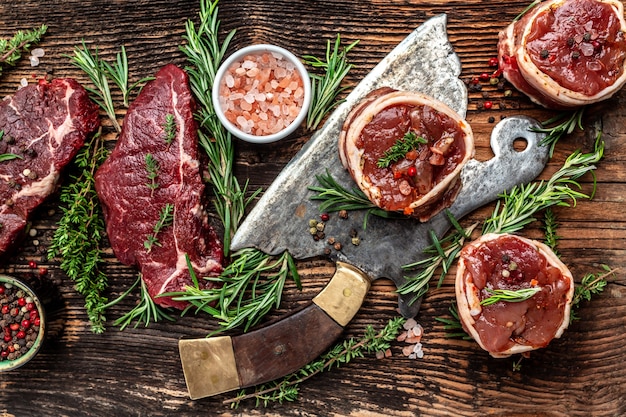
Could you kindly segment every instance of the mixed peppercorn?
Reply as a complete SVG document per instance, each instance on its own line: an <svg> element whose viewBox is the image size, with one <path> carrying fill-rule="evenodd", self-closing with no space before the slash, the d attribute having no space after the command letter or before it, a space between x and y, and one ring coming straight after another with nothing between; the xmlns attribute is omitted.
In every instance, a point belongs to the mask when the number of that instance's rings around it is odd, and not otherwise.
<svg viewBox="0 0 626 417"><path fill-rule="evenodd" d="M10 283L0 283L0 327L2 330L2 339L0 342L0 361L12 361L21 357L29 351L34 345L40 332L41 318L40 313L32 297L22 289Z"/></svg>

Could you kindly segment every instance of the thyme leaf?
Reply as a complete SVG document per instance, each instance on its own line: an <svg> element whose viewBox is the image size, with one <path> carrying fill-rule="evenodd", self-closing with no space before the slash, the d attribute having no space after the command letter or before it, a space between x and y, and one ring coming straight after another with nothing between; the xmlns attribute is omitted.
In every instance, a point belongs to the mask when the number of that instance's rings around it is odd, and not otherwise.
<svg viewBox="0 0 626 417"><path fill-rule="evenodd" d="M524 288L516 290L500 289L485 289L491 296L480 301L480 305L487 306L495 304L501 301L508 302L521 302L529 299L533 297L536 293L541 291L541 287L534 287L530 288Z"/></svg>
<svg viewBox="0 0 626 417"><path fill-rule="evenodd" d="M310 55L303 56L304 63L315 68L320 68L325 71L324 75L310 74L312 95L311 106L308 112L306 125L307 129L311 131L316 129L327 114L344 100L337 100L338 95L347 89L347 87L342 87L341 83L352 67L348 62L347 57L347 53L358 44L358 40L343 48L340 47L341 43L339 33L333 45L329 40L327 43L325 61Z"/></svg>
<svg viewBox="0 0 626 417"><path fill-rule="evenodd" d="M168 145L172 143L175 138L177 134L177 125L173 114L167 114L165 118L165 122L163 126L165 133L165 140Z"/></svg>
<svg viewBox="0 0 626 417"><path fill-rule="evenodd" d="M160 168L158 162L150 152L145 155L145 166L150 182L145 185L153 191L159 187L157 180Z"/></svg>
<svg viewBox="0 0 626 417"><path fill-rule="evenodd" d="M579 319L576 314L576 309L578 309L580 304L583 300L590 301L593 295L600 294L604 289L608 283L608 278L613 276L617 270L611 268L607 265L601 265L602 271L597 273L588 273L582 278L580 284L576 286L574 296L572 302L570 321L571 322Z"/></svg>
<svg viewBox="0 0 626 417"><path fill-rule="evenodd" d="M423 138L417 136L415 132L409 130L404 136L396 141L390 148L385 151L383 156L377 162L377 166L380 168L387 168L393 163L405 157L407 153L418 148L420 144L424 144L428 142Z"/></svg>
<svg viewBox="0 0 626 417"><path fill-rule="evenodd" d="M230 404L231 408L237 409L243 400L254 399L257 407L261 405L266 406L273 402L295 401L299 393L299 384L320 373L339 367L365 355L389 349L391 342L395 340L402 329L405 319L400 316L390 320L380 331L376 331L371 324L367 326L363 335L359 340L352 338L336 345L319 358L308 364L298 371L285 377L281 380L259 386L254 391L249 393L245 390L240 391L236 397L225 400L223 404Z"/></svg>
<svg viewBox="0 0 626 417"><path fill-rule="evenodd" d="M144 246L147 250L148 253L150 253L153 245L161 246L158 240L157 235L165 228L173 224L173 215L174 205L168 202L161 210L159 214L159 219L153 228L153 233L148 235L144 242Z"/></svg>
<svg viewBox="0 0 626 417"><path fill-rule="evenodd" d="M544 221L543 228L545 237L544 240L547 246L549 246L555 254L555 255L559 256L557 249L559 237L556 231L559 225L558 225L556 216L554 212L551 208L547 208L544 213Z"/></svg>
<svg viewBox="0 0 626 417"><path fill-rule="evenodd" d="M108 155L99 131L78 153L73 163L79 170L78 175L71 176L68 184L62 187L60 197L62 216L58 223L47 253L49 259L61 257L60 269L65 272L68 277L74 281L77 292L85 298L85 306L91 325L92 333L102 333L105 329L105 306L107 299L102 294L108 286L108 280L102 269L104 262L103 238L105 231L104 219L95 188L95 171L104 161Z"/></svg>
<svg viewBox="0 0 626 417"><path fill-rule="evenodd" d="M27 31L18 31L9 39L0 39L0 74L2 74L2 65L14 66L21 57L23 52L29 51L31 47L39 42L48 29L46 25L42 25Z"/></svg>

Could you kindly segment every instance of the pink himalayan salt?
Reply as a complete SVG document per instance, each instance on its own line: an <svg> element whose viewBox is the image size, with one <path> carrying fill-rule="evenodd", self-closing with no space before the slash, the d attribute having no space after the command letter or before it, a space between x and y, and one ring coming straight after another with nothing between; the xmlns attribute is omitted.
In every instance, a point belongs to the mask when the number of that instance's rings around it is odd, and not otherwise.
<svg viewBox="0 0 626 417"><path fill-rule="evenodd" d="M268 52L247 55L241 60L233 63L224 75L222 84L219 91L220 95L219 103L227 119L245 133L261 136L271 135L277 133L291 124L298 115L302 107L304 99L304 90L302 78L292 63L279 54Z"/></svg>

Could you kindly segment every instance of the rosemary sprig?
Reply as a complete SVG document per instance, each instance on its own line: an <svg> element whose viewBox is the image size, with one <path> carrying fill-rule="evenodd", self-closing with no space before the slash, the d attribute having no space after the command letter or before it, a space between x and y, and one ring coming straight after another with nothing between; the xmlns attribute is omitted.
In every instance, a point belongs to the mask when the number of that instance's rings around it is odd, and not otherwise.
<svg viewBox="0 0 626 417"><path fill-rule="evenodd" d="M153 233L148 235L144 242L144 246L147 250L149 254L153 245L162 246L158 240L157 235L165 228L172 225L174 217L173 216L174 205L168 202L161 210L159 214L159 219L153 228Z"/></svg>
<svg viewBox="0 0 626 417"><path fill-rule="evenodd" d="M177 134L177 127L174 115L172 114L167 114L165 118L165 122L163 126L165 133L165 140L168 145L172 143L175 138Z"/></svg>
<svg viewBox="0 0 626 417"><path fill-rule="evenodd" d="M582 278L580 284L576 286L574 296L572 302L572 307L571 311L570 322L580 319L575 313L575 311L583 300L590 301L593 295L596 295L602 292L608 283L608 278L614 276L616 270L612 269L607 265L601 265L602 271L597 273L588 273Z"/></svg>
<svg viewBox="0 0 626 417"><path fill-rule="evenodd" d="M0 154L0 162L2 162L17 159L23 159L23 157L19 155L11 153L3 153L5 154Z"/></svg>
<svg viewBox="0 0 626 417"><path fill-rule="evenodd" d="M521 13L514 18L513 22L515 22L522 18L525 14L542 1L543 0L534 0L531 4L526 7Z"/></svg>
<svg viewBox="0 0 626 417"><path fill-rule="evenodd" d="M191 268L190 273L195 286L186 288L186 291L164 294L164 296L171 296L173 300L189 302L191 306L183 314L192 308L197 313L201 311L209 314L219 320L219 328L216 333L242 326L245 331L256 324L273 308L279 307L281 301L283 289L287 279L291 277L295 280L297 287L301 288L299 277L294 260L289 253L285 252L277 258L272 258L255 249L244 249L234 253L231 262L218 277L208 277L204 279L222 284L220 288L201 289L198 280Z"/></svg>
<svg viewBox="0 0 626 417"><path fill-rule="evenodd" d="M420 144L424 144L428 142L423 138L417 136L415 132L409 131L401 138L396 141L390 148L385 151L383 156L377 162L377 166L380 168L387 168L393 163L405 157L407 153L418 148Z"/></svg>
<svg viewBox="0 0 626 417"><path fill-rule="evenodd" d="M577 198L590 198L595 194L588 195L576 190L581 188L577 180L587 173L594 174L595 164L601 160L604 150L604 144L599 133L595 143L594 152L585 154L578 150L571 154L566 160L561 168L548 180L514 187L509 193L502 194L491 216L484 223L482 233L513 233L520 230L526 225L535 221L534 214L540 211L553 206L570 206L569 199L575 206ZM594 191L595 193L595 175L594 177Z"/></svg>
<svg viewBox="0 0 626 417"><path fill-rule="evenodd" d="M516 290L498 289L485 289L491 296L480 301L480 305L487 306L495 304L502 301L505 302L521 302L529 299L533 297L537 292L541 291L541 287L533 287L529 288L525 288Z"/></svg>
<svg viewBox="0 0 626 417"><path fill-rule="evenodd" d="M438 287L442 285L443 279L462 248L465 242L471 235L473 231L479 224L476 223L464 229L449 212L446 212L455 230L444 238L440 240L432 231L430 236L432 241L432 245L424 249L424 254L431 254L431 256L423 260L403 266L404 270L420 270L415 276L407 277L407 281L398 289L398 293L403 294L414 294L409 303L414 303L428 291L430 281L441 266L441 272L438 284Z"/></svg>
<svg viewBox="0 0 626 417"><path fill-rule="evenodd" d="M151 76L145 77L137 81L133 84L129 86L129 72L128 61L125 46L121 45L121 51L116 54L116 60L112 65L103 60L99 60L103 70L105 71L107 78L111 80L115 83L122 93L123 103L124 107L129 108L130 95L132 91L140 85L155 78ZM97 57L97 50L96 52L96 59Z"/></svg>
<svg viewBox="0 0 626 417"><path fill-rule="evenodd" d="M159 187L157 180L160 168L158 162L150 152L145 155L145 166L150 182L145 185L153 191Z"/></svg>
<svg viewBox="0 0 626 417"><path fill-rule="evenodd" d="M104 146L100 131L90 141L86 142L75 158L74 163L79 170L79 175L70 177L70 183L62 188L60 198L62 215L47 252L48 259L62 257L60 267L75 284L76 290L85 297L85 307L94 333L102 333L105 329L105 304L107 300L102 294L108 285L107 278L101 269L103 262L102 240L105 230L103 215L95 189L95 171L107 157L108 153Z"/></svg>
<svg viewBox="0 0 626 417"><path fill-rule="evenodd" d="M549 152L550 157L553 156L555 145L561 138L572 133L577 126L580 130L584 130L582 124L582 120L586 107L583 106L574 111L566 112L562 112L542 123L542 128L531 129L536 132L546 133L546 136L541 140L541 145L550 147ZM551 127L547 127L559 122L561 123Z"/></svg>
<svg viewBox="0 0 626 417"><path fill-rule="evenodd" d="M136 306L128 312L114 321L114 326L120 326L120 331L122 331L136 319L135 328L143 322L146 328L152 322L158 322L164 320L174 321L174 318L164 309L156 305L156 304L150 296L145 283L140 274L134 284L125 292L116 299L106 305L105 308L108 308L116 304L127 296L140 284L140 299Z"/></svg>
<svg viewBox="0 0 626 417"><path fill-rule="evenodd" d="M444 329L447 331L452 331L446 333L446 338L457 338L459 337L465 340L472 340L473 338L468 334L464 330L459 317L457 304L453 300L448 310L452 317L453 318L436 317L435 320L444 323Z"/></svg>
<svg viewBox="0 0 626 417"><path fill-rule="evenodd" d="M368 325L362 338L358 340L352 338L336 345L318 359L310 363L295 373L287 376L282 380L260 386L253 392L249 393L245 390L240 391L236 397L224 401L224 404L230 404L231 408L238 408L242 401L255 398L257 407L261 405L266 406L273 402L295 401L299 393L299 384L318 374L348 363L356 358L363 357L365 353L373 353L389 349L391 341L395 340L402 329L405 319L400 317L389 320L384 328L377 332L372 326Z"/></svg>
<svg viewBox="0 0 626 417"><path fill-rule="evenodd" d="M306 125L307 129L311 131L316 129L327 114L344 100L337 100L338 95L347 89L347 87L342 87L341 83L352 67L348 62L347 57L347 53L358 44L358 40L345 47L340 49L340 35L338 34L334 44L327 40L326 57L325 61L310 55L303 56L304 63L315 68L322 68L325 72L323 76L314 74L310 74L312 91L312 104L308 112Z"/></svg>
<svg viewBox="0 0 626 417"><path fill-rule="evenodd" d="M23 52L29 51L32 46L40 41L42 36L46 33L47 29L45 24L27 31L17 31L11 39L0 39L0 74L2 74L2 65L14 66L21 57Z"/></svg>

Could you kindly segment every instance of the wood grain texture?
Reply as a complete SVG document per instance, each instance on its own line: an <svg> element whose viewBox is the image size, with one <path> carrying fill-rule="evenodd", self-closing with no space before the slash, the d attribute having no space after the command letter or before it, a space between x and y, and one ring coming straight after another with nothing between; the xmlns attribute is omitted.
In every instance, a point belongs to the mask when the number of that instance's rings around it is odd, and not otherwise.
<svg viewBox="0 0 626 417"><path fill-rule="evenodd" d="M298 402L259 408L247 401L236 411L223 404L229 394L193 401L188 398L177 351L179 338L203 337L217 326L211 318L190 315L173 322L119 331L111 326L104 335L91 334L82 300L55 261L47 261L44 255L60 215L58 196L54 196L39 209L32 220L38 236L27 238L11 258L0 264L0 272L13 274L33 282L47 298L50 331L40 355L17 372L0 374L0 414L14 416L188 416L203 415L340 416L626 416L626 354L624 348L626 328L626 201L626 92L622 91L613 99L591 107L585 118L585 130L561 142L541 178L548 178L574 149L590 150L600 126L606 143L606 156L597 169L597 193L592 201L579 201L576 207L558 207L560 252L577 279L607 263L619 271L602 295L582 304L579 317L561 338L523 361L521 371L513 371L513 359L492 359L473 342L449 338L436 318L446 316L454 296L453 271L425 299L418 318L425 330L423 360L409 360L401 354L402 343L393 343L391 359L359 358L347 366L316 376L303 384ZM323 56L326 43L340 33L345 43L361 40L349 57L355 65L346 82L355 84L401 40L429 17L447 12L449 37L462 63L464 80L492 70L487 60L496 54L497 33L531 1L464 0L460 1L380 0L271 0L221 0L222 31L237 29L232 48L262 41L275 43L302 55ZM110 60L124 43L131 63L131 81L153 74L169 61L184 66L184 57L179 51L186 19L197 20L197 0L55 0L43 1L0 2L0 36L9 37L16 31L45 23L50 27L41 45L47 53L37 68L31 68L26 59L0 77L0 95L12 94L23 77L32 81L43 76L74 77L85 84L88 80L66 58L82 40L99 50L101 56ZM467 118L476 134L477 158L488 159L491 154L488 143L491 130L499 118L522 113L544 121L554 113L539 108L515 91L509 99L495 86L485 85L482 91L470 91ZM252 189L267 186L310 136L301 131L285 142L261 146L237 142L237 174L240 179L249 179ZM378 328L397 315L394 288L390 281L377 280L359 313L344 331L345 338L360 337L368 324ZM273 320L304 306L322 289L335 267L323 259L300 262L304 289L299 291L289 282L282 305L268 317ZM137 277L137 271L119 264L109 251L105 271L109 278L111 299L125 291ZM108 311L110 322L131 308L135 300L128 298ZM492 209L485 206L463 219L464 224L483 220ZM27 265L31 259L50 269L43 281ZM534 223L523 234L540 239L543 231ZM494 101L493 110L483 110L484 100ZM584 191L591 191L592 178L585 178Z"/></svg>

